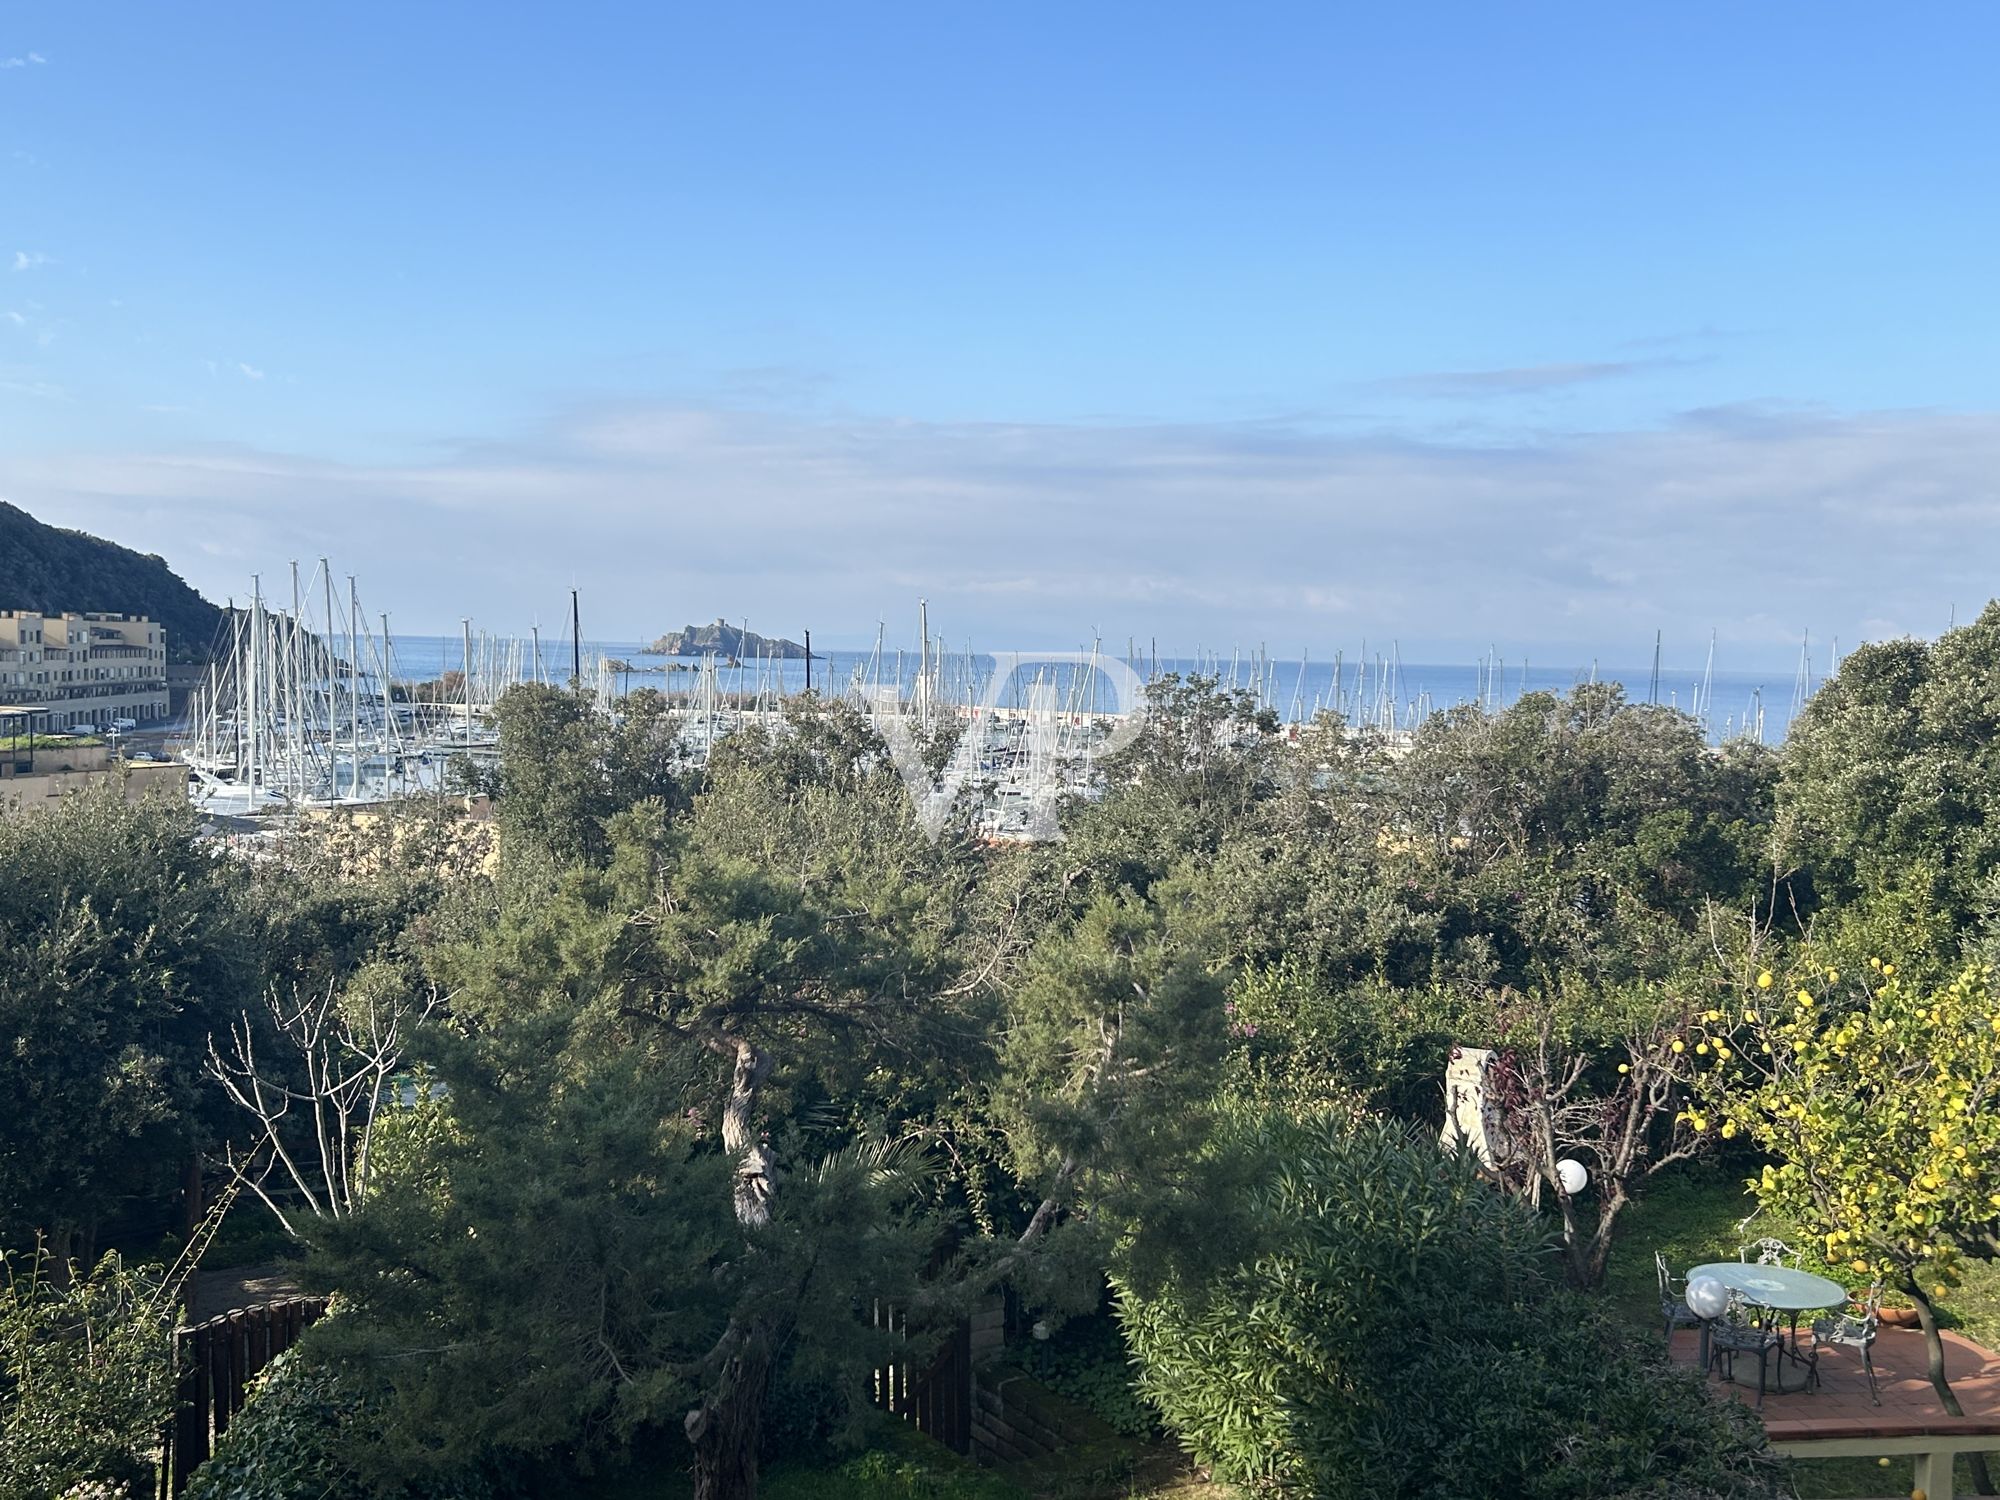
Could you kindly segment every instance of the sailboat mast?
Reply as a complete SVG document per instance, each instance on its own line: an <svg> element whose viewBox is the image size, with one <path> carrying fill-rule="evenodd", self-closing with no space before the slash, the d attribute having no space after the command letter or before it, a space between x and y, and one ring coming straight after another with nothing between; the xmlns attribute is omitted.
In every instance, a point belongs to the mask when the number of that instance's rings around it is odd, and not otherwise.
<svg viewBox="0 0 2000 1500"><path fill-rule="evenodd" d="M326 692L329 758L331 777L331 799L337 801L340 795L340 771L338 753L338 680L332 657L334 626L330 565L326 557L319 559L323 584L324 618L321 657Z"/></svg>
<svg viewBox="0 0 2000 1500"><path fill-rule="evenodd" d="M462 687L464 707L463 740L469 744L471 736L471 670L469 618L462 618L463 644Z"/></svg>
<svg viewBox="0 0 2000 1500"><path fill-rule="evenodd" d="M918 714L920 723L927 724L929 716L930 682L930 642L927 619L927 599L919 598L921 651L918 680Z"/></svg>
<svg viewBox="0 0 2000 1500"><path fill-rule="evenodd" d="M359 796L361 777L361 766L359 750L360 628L358 594L354 575L346 575L349 586L348 616L348 653L351 789Z"/></svg>

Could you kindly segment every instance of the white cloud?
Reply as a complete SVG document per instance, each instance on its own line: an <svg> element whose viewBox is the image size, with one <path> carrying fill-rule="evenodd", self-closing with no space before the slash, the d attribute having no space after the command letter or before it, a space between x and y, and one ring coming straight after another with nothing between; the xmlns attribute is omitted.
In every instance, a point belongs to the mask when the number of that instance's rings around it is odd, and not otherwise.
<svg viewBox="0 0 2000 1500"><path fill-rule="evenodd" d="M16 272L23 272L54 264L52 258L43 253L18 250L14 252L11 267Z"/></svg>
<svg viewBox="0 0 2000 1500"><path fill-rule="evenodd" d="M1554 363L1531 366L1470 370L1430 372L1378 382L1383 387L1417 395L1450 398L1478 398L1536 394L1634 376L1696 362L1684 357L1660 357L1634 360Z"/></svg>
<svg viewBox="0 0 2000 1500"><path fill-rule="evenodd" d="M245 378L254 381L264 380L266 372L245 362L238 362L237 368Z"/></svg>
<svg viewBox="0 0 2000 1500"><path fill-rule="evenodd" d="M0 59L0 70L20 69L25 67L46 65L47 58L37 52L30 51L23 56L11 56Z"/></svg>
<svg viewBox="0 0 2000 1500"><path fill-rule="evenodd" d="M933 622L952 639L998 649L1158 635L1162 651L1262 643L1287 656L1399 639L1404 660L1471 660L1491 642L1549 665L1645 660L1657 627L1698 662L1715 627L1724 666L1789 663L1803 628L1850 648L1888 622L1941 630L1953 600L1965 619L1992 587L1981 567L2000 550L2000 412L1815 412L1747 407L1691 414L1659 428L1479 446L1272 423L1092 426L821 419L625 404L586 411L512 442L469 445L437 461L362 464L228 446L117 454L0 452L0 483L35 514L165 554L217 598L288 557L333 554L361 575L368 600L409 628L453 629L462 613L497 631L556 614L572 581L583 587L587 634L628 639L718 613L857 645L929 596Z"/></svg>
<svg viewBox="0 0 2000 1500"><path fill-rule="evenodd" d="M66 400L69 394L61 385L38 378L33 370L0 368L0 394L23 396L45 400Z"/></svg>
<svg viewBox="0 0 2000 1500"><path fill-rule="evenodd" d="M18 327L25 326L27 320L23 314L16 310L8 309L1 315Z"/></svg>

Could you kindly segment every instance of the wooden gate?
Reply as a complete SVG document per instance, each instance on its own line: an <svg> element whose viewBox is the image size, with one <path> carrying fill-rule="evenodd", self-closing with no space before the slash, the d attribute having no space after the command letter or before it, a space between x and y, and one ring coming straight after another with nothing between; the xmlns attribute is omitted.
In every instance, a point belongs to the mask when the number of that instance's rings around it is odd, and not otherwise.
<svg viewBox="0 0 2000 1500"><path fill-rule="evenodd" d="M177 1364L181 1371L175 1414L167 1431L162 1469L164 1495L171 1498L182 1492L195 1468L212 1454L214 1444L243 1406L247 1385L269 1362L297 1341L304 1328L325 1312L325 1298L295 1298L257 1307L235 1310L175 1333Z"/></svg>
<svg viewBox="0 0 2000 1500"><path fill-rule="evenodd" d="M920 1370L906 1359L893 1359L873 1369L871 1392L874 1405L913 1423L917 1429L963 1455L971 1451L972 1399L971 1323L959 1322L929 1364ZM876 1323L898 1333L903 1329L899 1313L877 1307Z"/></svg>

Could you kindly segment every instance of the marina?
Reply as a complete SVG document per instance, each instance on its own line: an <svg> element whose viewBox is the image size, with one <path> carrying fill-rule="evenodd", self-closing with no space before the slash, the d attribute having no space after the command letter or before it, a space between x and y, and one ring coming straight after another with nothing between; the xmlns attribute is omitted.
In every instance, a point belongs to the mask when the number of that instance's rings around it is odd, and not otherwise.
<svg viewBox="0 0 2000 1500"><path fill-rule="evenodd" d="M917 650L892 646L882 623L871 648L796 655L729 656L663 657L641 643L579 640L574 597L568 626L553 637L494 633L463 620L458 637L394 633L390 616L366 611L358 582L323 558L309 572L292 563L278 596L254 575L246 607L230 607L204 679L191 697L176 749L189 768L189 798L209 815L245 818L290 809L378 803L450 789L454 763L487 771L500 752L493 707L516 684L572 686L614 718L632 693L661 694L688 766L698 768L727 736L748 729L780 733L788 702L807 691L847 700L866 714L891 747L920 804L975 793L974 828L988 839L1049 838L1063 800L1100 794L1099 759L1123 739L1148 683L1169 673L1213 679L1277 722L1294 742L1333 714L1348 733L1370 731L1395 748L1440 709L1468 706L1496 713L1530 692L1563 692L1585 682L1618 680L1632 698L1689 712L1712 741L1779 738L1817 684L1805 646L1785 704L1746 674L1717 671L1712 639L1700 673L1663 668L1657 656L1638 694L1632 672L1558 671L1506 660L1497 649L1463 668L1402 662L1400 647L1278 660L1265 648L1161 657L1155 643L1128 638L1121 654L1097 640L1081 650L986 654L931 633L927 603L919 603ZM920 770L917 745L946 732L956 741L938 778Z"/></svg>

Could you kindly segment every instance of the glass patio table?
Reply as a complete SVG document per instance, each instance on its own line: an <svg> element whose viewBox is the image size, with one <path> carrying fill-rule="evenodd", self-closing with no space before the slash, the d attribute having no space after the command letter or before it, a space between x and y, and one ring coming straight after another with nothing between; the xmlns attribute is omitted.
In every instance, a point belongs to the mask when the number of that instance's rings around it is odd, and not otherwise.
<svg viewBox="0 0 2000 1500"><path fill-rule="evenodd" d="M1744 1301L1789 1317L1788 1344L1781 1352L1795 1364L1806 1363L1798 1350L1797 1328L1801 1312L1845 1305L1849 1298L1848 1290L1828 1278L1789 1267L1734 1261L1702 1264L1689 1271L1687 1280L1710 1276L1738 1294ZM1707 1341L1704 1327L1704 1355Z"/></svg>

